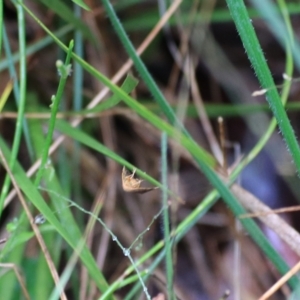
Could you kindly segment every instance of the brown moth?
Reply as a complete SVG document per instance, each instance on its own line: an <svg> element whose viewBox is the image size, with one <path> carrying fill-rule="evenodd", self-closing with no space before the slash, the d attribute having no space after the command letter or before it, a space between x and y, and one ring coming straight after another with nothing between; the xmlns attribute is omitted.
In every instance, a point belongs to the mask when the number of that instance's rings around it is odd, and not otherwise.
<svg viewBox="0 0 300 300"><path fill-rule="evenodd" d="M132 174L128 175L128 172L125 167L123 167L122 174L122 185L123 189L125 192L134 193L141 193L139 194L145 193L158 188L159 187L151 187L147 188L141 187L140 186L143 180L135 178L134 177L135 173L135 169Z"/></svg>

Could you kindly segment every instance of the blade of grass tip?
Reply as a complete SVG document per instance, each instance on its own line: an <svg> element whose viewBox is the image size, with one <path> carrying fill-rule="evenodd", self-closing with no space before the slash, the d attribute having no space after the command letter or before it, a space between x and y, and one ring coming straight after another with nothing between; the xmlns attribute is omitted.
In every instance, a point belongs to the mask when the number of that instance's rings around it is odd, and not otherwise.
<svg viewBox="0 0 300 300"><path fill-rule="evenodd" d="M19 93L16 99L19 99L18 110L18 115L16 123L16 127L14 135L11 158L9 164L10 169L13 169L17 156L19 149L21 138L24 117L26 98L26 87L27 83L26 64L26 49L25 26L24 11L22 5L16 4L18 20L19 47L20 49L20 88ZM4 201L6 197L9 188L10 182L10 177L6 174L5 178L1 192L0 199L0 218L2 213Z"/></svg>
<svg viewBox="0 0 300 300"><path fill-rule="evenodd" d="M171 238L170 234L169 213L168 199L168 195L165 189L162 192L162 207L164 208L163 213L163 218L164 238L166 253L165 259L166 267L167 287L168 295L168 299L174 299L173 286L173 280L174 274L172 256ZM162 185L167 188L168 184L167 175L167 168L168 170L167 161L167 153L168 139L167 134L163 132L161 138L161 177Z"/></svg>
<svg viewBox="0 0 300 300"><path fill-rule="evenodd" d="M49 121L47 137L46 138L44 149L42 154L40 167L37 173L34 184L38 186L43 175L44 168L46 164L48 157L48 152L51 145L53 133L55 127L56 117L59 107L60 101L62 97L65 85L68 77L71 71L71 67L70 63L72 50L75 42L71 40L65 63L64 65L61 61L57 61L56 64L60 77L59 85L55 96L52 96L51 112L51 116Z"/></svg>
<svg viewBox="0 0 300 300"><path fill-rule="evenodd" d="M242 0L226 0L228 6L235 24L240 36L249 59L261 84L262 88L268 88L274 86L274 82L256 35L245 5ZM300 149L293 130L279 96L277 89L269 89L266 94L266 98L276 119L281 132L295 164L299 176L300 168Z"/></svg>

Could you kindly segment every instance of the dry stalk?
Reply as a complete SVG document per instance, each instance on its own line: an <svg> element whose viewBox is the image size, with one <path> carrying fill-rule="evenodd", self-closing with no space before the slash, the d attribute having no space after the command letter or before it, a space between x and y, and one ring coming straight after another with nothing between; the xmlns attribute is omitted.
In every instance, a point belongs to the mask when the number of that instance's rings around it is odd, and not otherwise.
<svg viewBox="0 0 300 300"><path fill-rule="evenodd" d="M300 262L298 262L292 269L278 280L272 287L261 296L258 300L266 300L269 298L286 283L290 278L298 273L300 269Z"/></svg>

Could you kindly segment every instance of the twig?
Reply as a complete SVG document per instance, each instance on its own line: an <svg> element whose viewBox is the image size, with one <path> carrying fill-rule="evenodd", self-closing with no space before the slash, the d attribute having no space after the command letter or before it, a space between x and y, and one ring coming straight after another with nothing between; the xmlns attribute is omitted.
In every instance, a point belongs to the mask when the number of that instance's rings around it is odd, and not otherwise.
<svg viewBox="0 0 300 300"><path fill-rule="evenodd" d="M267 214L263 216L259 216L259 219L267 226L271 229L284 241L290 246L292 250L300 256L300 237L299 233L282 219L282 218L275 214L269 214L272 210L267 206L260 201L252 194L238 185L233 183L231 190L235 196L239 199L240 203L247 209L253 212L258 211L263 212Z"/></svg>
<svg viewBox="0 0 300 300"><path fill-rule="evenodd" d="M256 212L242 215L239 217L240 219L247 218L251 218L265 216L271 214L275 214L289 212L293 212L298 211L300 210L300 206L298 204L297 206L285 207L286 208L273 209L269 211L261 212Z"/></svg>
<svg viewBox="0 0 300 300"><path fill-rule="evenodd" d="M257 300L265 300L272 296L277 290L281 287L293 276L299 272L300 268L300 262L298 262L294 267L279 280L266 292Z"/></svg>

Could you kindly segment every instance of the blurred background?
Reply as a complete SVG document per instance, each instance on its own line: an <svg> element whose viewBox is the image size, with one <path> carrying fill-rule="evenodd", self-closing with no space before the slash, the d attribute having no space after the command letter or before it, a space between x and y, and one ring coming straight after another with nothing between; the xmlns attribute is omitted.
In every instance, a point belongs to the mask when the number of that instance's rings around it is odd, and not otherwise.
<svg viewBox="0 0 300 300"><path fill-rule="evenodd" d="M248 59L225 2L214 0L184 1L142 54L141 58L162 92L197 143L212 153L200 114L204 107L215 136L220 139L218 116L223 117L226 143L226 157L228 166L234 165L254 147L267 128L272 117L264 95L253 97L252 93L261 89ZM174 248L174 289L177 299L192 300L225 299L227 289L231 292L227 299L256 299L279 278L279 274L247 235L240 229L231 213L222 201L218 201L189 231ZM161 190L154 190L144 194L123 192L121 176L122 166L95 151L67 138L50 158L65 195L87 211L92 211L100 200L102 207L100 217L125 247L129 247L139 234L149 228L137 241L131 251L132 259L137 259L164 237L162 217L153 218L161 211ZM85 60L108 78L112 78L128 60L128 56L114 30L100 1L87 0L90 11L85 11L66 1L56 1L52 4L45 1L25 2L31 11L67 45L72 38L80 42L75 50ZM154 178L160 181L161 161L161 133L122 103L115 107L90 117L83 113L82 130L128 161ZM299 200L299 179L280 133L276 130L259 155L244 169L238 179L238 183L272 209L297 205ZM27 55L27 100L25 109L30 127L46 133L50 98L56 91L59 79L55 65L57 59L64 60L65 54L51 40L34 20L26 14L26 45L34 50ZM175 228L178 223L188 216L212 189L206 178L186 155L170 142L168 146L168 180L170 189L178 193L185 203L172 206L170 227ZM113 6L134 47L138 48L166 11L166 1L112 1ZM96 223L87 243L108 282L116 280L131 263L100 224ZM80 66L72 64L72 76L68 79L59 111L60 117L70 121L71 117L63 112L82 110L105 86L83 70L81 82L73 79ZM286 61L285 50L278 42L260 13L247 1L247 5L251 19L276 84L282 85ZM0 124L1 135L11 146L14 136L17 107L12 94L1 113ZM16 9L12 2L4 0L4 21L12 54L18 51L18 26ZM140 80L131 96L162 118L162 114L147 87L133 66L128 73ZM298 259L295 253L268 228L259 223L275 248L291 267ZM166 291L165 265L163 261L154 271L146 285L153 297ZM299 83L294 82L288 98L288 113L297 136L299 132L298 104L300 89ZM20 215L21 206L15 197L6 207L1 217L0 238L8 237L7 225ZM35 264L39 250L35 239L27 239L24 248L22 266ZM95 288L85 297L74 284L78 278L70 281L65 290L70 299L97 299L99 295ZM26 171L39 156L30 153L23 136L18 159ZM290 0L288 5L294 33L297 37L300 23L299 8ZM4 89L11 76L7 68L7 53L0 62L1 75L0 92ZM57 271L63 270L70 256L70 249L62 245ZM84 232L89 216L78 210L72 209L77 222ZM281 215L295 229L299 228L299 212L294 212ZM124 299L132 286L128 285L116 292L117 299ZM285 299L288 291L284 288L271 299ZM8 299L21 299L17 287ZM25 270L24 276L29 286L35 285ZM74 15L68 15L57 3L68 7ZM0 168L0 182L4 182L5 170ZM78 264L74 269L82 275L82 266ZM142 187L151 187L151 183L143 182ZM237 254L239 273L235 272ZM143 267L150 266L150 258ZM293 79L300 75L296 70ZM54 138L61 133L55 132Z"/></svg>

